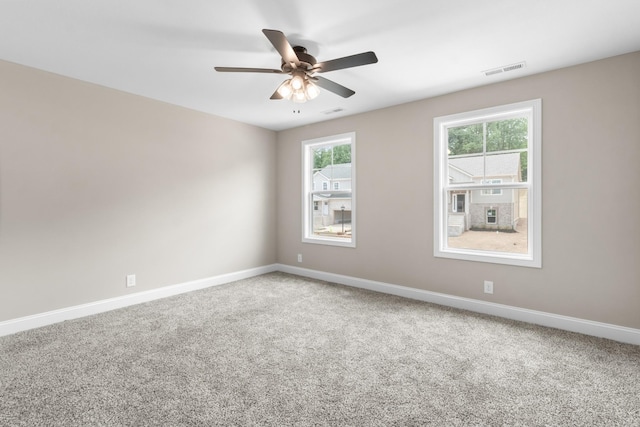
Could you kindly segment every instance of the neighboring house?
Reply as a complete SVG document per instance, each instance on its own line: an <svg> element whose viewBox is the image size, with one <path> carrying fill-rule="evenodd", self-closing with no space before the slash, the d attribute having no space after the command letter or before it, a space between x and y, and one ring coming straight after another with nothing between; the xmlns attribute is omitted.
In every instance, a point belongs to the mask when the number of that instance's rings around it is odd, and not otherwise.
<svg viewBox="0 0 640 427"><path fill-rule="evenodd" d="M512 189L487 189L483 190L470 190L452 191L448 204L449 236L456 236L469 229L514 230L520 218L526 218L526 206L520 202L522 190ZM519 182L521 175L520 153L508 153L485 156L458 156L449 158L449 177L450 183L482 183L483 179L488 183L498 183Z"/></svg>
<svg viewBox="0 0 640 427"><path fill-rule="evenodd" d="M350 224L352 212L351 203L351 195L348 193L335 193L339 191L351 190L351 163L343 164L330 165L314 173L313 178L313 190L325 190L328 192L314 195L314 227L325 226L329 226L335 224Z"/></svg>

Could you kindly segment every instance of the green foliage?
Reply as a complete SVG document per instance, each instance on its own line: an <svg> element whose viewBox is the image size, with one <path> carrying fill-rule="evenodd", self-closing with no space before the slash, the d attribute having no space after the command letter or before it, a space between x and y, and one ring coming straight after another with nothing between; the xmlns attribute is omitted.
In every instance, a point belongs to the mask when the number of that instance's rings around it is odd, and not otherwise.
<svg viewBox="0 0 640 427"><path fill-rule="evenodd" d="M521 167L521 181L523 182L527 182L528 178L528 157L526 152L522 152L520 155Z"/></svg>
<svg viewBox="0 0 640 427"><path fill-rule="evenodd" d="M513 119L491 122L487 123L487 152L502 151L527 148L527 118L517 118Z"/></svg>
<svg viewBox="0 0 640 427"><path fill-rule="evenodd" d="M332 164L340 164L351 163L351 148L350 144L330 147L324 147L314 150L314 169L321 169Z"/></svg>
<svg viewBox="0 0 640 427"><path fill-rule="evenodd" d="M459 155L481 153L483 152L483 126L481 123L448 129L448 141L449 155Z"/></svg>

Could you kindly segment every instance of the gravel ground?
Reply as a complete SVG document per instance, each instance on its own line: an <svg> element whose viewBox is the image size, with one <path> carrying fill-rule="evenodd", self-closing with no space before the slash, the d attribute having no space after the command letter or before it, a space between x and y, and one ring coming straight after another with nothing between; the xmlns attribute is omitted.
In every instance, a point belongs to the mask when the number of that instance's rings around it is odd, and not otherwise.
<svg viewBox="0 0 640 427"><path fill-rule="evenodd" d="M448 237L448 247L466 249L472 249L516 253L527 253L528 247L527 224L526 219L521 219L516 228L516 232L476 231L467 231L457 237Z"/></svg>

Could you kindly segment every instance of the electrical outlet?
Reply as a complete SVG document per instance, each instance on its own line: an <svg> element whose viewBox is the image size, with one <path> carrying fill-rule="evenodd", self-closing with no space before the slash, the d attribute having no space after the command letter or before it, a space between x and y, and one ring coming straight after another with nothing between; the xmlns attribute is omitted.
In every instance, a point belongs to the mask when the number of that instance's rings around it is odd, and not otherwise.
<svg viewBox="0 0 640 427"><path fill-rule="evenodd" d="M134 287L136 284L136 277L133 273L132 275L127 275L126 278L126 287Z"/></svg>
<svg viewBox="0 0 640 427"><path fill-rule="evenodd" d="M494 282L485 280L484 283L484 293L491 294L493 294L493 283Z"/></svg>
<svg viewBox="0 0 640 427"><path fill-rule="evenodd" d="M298 254L297 256L297 260L300 264L302 261L302 254Z"/></svg>

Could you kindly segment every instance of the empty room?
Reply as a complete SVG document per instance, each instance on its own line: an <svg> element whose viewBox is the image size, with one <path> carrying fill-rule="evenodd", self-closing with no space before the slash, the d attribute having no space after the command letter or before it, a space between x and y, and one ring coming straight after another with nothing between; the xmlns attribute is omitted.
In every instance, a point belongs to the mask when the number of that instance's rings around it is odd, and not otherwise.
<svg viewBox="0 0 640 427"><path fill-rule="evenodd" d="M640 3L636 0L431 0L302 2L291 0L204 1L4 0L0 4L0 426L161 426L258 425L281 426L640 426L640 99Z"/></svg>

